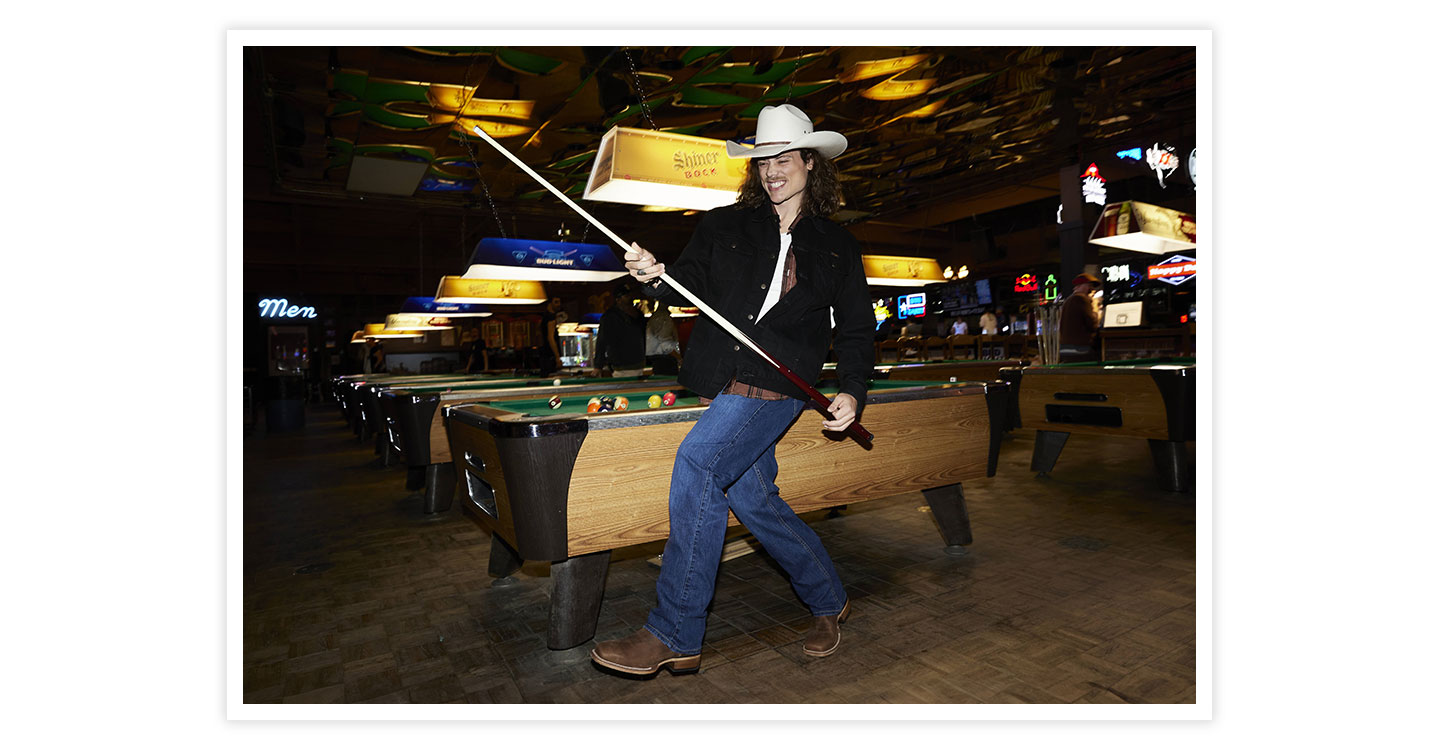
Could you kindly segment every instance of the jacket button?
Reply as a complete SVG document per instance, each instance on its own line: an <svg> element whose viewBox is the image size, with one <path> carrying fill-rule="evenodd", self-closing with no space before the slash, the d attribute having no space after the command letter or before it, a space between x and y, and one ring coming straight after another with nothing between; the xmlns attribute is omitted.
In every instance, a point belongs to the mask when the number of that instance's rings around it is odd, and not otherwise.
<svg viewBox="0 0 1440 750"><path fill-rule="evenodd" d="M761 290L765 290L767 287L767 285L763 283L759 286Z"/></svg>
<svg viewBox="0 0 1440 750"><path fill-rule="evenodd" d="M741 348L737 345L735 346L734 347L734 351L737 351L737 353L740 349Z"/></svg>
<svg viewBox="0 0 1440 750"><path fill-rule="evenodd" d="M753 320L754 317L753 314L747 314L747 320Z"/></svg>

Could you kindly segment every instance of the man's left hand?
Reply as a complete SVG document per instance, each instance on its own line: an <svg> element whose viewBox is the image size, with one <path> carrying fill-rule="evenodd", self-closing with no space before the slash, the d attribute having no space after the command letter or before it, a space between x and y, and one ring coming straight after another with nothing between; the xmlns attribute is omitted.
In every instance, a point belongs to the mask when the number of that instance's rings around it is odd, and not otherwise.
<svg viewBox="0 0 1440 750"><path fill-rule="evenodd" d="M823 428L830 431L843 431L854 422L857 415L857 401L852 395L845 393L839 393L833 400L829 411L833 418L822 422Z"/></svg>

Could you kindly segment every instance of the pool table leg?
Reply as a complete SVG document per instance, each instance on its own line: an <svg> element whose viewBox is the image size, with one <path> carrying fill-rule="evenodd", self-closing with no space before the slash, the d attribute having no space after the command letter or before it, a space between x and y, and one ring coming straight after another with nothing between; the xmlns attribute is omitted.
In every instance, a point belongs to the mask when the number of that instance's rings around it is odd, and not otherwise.
<svg viewBox="0 0 1440 750"><path fill-rule="evenodd" d="M947 544L945 551L947 555L960 556L967 554L966 546L974 542L967 509L960 483L950 485L923 490L923 494Z"/></svg>
<svg viewBox="0 0 1440 750"><path fill-rule="evenodd" d="M604 585L610 558L609 550L569 558L551 564L552 587L547 645L552 650L570 649L593 638L597 627L600 606L604 593Z"/></svg>
<svg viewBox="0 0 1440 750"><path fill-rule="evenodd" d="M424 470L424 513L441 513L449 510L452 504L456 486L455 466L453 461L428 465Z"/></svg>
<svg viewBox="0 0 1440 750"><path fill-rule="evenodd" d="M1053 468L1069 436L1068 432L1036 430L1035 445L1032 457L1031 470L1036 471L1038 476L1046 476Z"/></svg>
<svg viewBox="0 0 1440 750"><path fill-rule="evenodd" d="M523 560L516 551L497 534L492 533L489 560L487 572L491 577L504 580L522 567ZM494 585L506 585L497 581Z"/></svg>
<svg viewBox="0 0 1440 750"><path fill-rule="evenodd" d="M1171 492L1184 492L1189 479L1188 456L1183 442L1153 439L1148 439L1149 444L1162 488Z"/></svg>

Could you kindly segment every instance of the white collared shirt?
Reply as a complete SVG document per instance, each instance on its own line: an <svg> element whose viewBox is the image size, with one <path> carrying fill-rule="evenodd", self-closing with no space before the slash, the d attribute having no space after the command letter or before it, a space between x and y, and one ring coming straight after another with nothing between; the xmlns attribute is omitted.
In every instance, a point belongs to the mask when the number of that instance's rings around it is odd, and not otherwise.
<svg viewBox="0 0 1440 750"><path fill-rule="evenodd" d="M781 236L781 246L774 272L764 301L757 317L757 321L761 318L778 302L783 284L785 264L791 243L791 234L784 232Z"/></svg>

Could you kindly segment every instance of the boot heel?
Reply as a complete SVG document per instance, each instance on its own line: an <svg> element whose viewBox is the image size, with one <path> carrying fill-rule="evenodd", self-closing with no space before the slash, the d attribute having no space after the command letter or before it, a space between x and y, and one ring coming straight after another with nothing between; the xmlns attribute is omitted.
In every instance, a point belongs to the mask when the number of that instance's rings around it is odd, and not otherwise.
<svg viewBox="0 0 1440 750"><path fill-rule="evenodd" d="M688 674L698 672L700 665L700 655L695 655L670 661L666 665L672 674Z"/></svg>
<svg viewBox="0 0 1440 750"><path fill-rule="evenodd" d="M845 605L838 617L838 623L844 623L848 619L851 610L848 599Z"/></svg>

